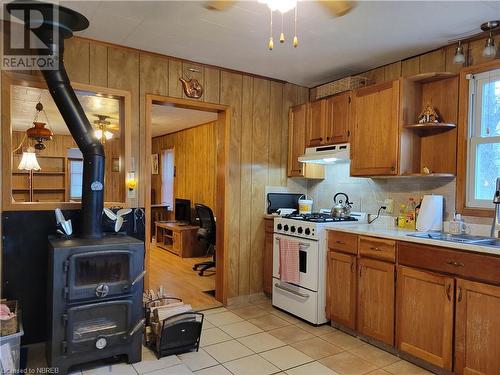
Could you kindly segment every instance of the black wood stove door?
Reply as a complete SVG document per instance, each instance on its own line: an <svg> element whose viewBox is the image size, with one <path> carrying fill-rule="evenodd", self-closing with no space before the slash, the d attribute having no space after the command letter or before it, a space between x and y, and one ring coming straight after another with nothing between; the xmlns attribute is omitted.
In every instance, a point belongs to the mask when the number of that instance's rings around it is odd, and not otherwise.
<svg viewBox="0 0 500 375"><path fill-rule="evenodd" d="M67 284L65 290L67 300L78 300L111 297L128 293L134 282L132 279L134 270L133 252L125 250L108 250L102 251L79 253L70 256L66 262L65 267L67 271ZM141 272L137 269L136 273Z"/></svg>
<svg viewBox="0 0 500 375"><path fill-rule="evenodd" d="M132 300L120 300L118 301L109 301L72 307L68 309L65 317L66 321L66 343L63 343L63 353L72 354L105 349L110 345L123 344L129 339L131 330L131 316Z"/></svg>

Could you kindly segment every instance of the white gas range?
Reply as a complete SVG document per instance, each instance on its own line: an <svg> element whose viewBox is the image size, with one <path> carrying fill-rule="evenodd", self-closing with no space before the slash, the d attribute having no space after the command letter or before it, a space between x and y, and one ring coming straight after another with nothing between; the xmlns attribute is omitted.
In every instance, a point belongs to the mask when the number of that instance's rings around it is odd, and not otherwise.
<svg viewBox="0 0 500 375"><path fill-rule="evenodd" d="M326 214L296 215L289 215L282 217L275 217L274 222L273 255L273 282L272 305L279 308L316 325L326 323L325 309L326 297L326 276L327 242L326 229L348 224L367 223L367 213L351 213L350 218L336 219ZM291 240L299 242L299 268L300 282L296 284L287 283L280 280L279 271L280 252L279 245L281 239Z"/></svg>

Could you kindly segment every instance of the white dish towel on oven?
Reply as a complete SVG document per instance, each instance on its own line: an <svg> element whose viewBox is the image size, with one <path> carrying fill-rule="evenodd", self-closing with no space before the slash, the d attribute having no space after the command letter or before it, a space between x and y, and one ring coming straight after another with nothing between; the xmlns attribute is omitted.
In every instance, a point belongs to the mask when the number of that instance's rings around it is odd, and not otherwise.
<svg viewBox="0 0 500 375"><path fill-rule="evenodd" d="M279 255L280 259L279 266L279 272L280 280L286 282L295 284L299 284L300 280L299 265L299 242L297 241L280 238L279 243Z"/></svg>

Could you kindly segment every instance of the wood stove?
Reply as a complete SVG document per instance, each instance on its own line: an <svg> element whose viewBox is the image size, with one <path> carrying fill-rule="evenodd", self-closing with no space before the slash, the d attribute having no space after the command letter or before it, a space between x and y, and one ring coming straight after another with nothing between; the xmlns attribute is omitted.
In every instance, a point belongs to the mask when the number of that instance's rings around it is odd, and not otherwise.
<svg viewBox="0 0 500 375"><path fill-rule="evenodd" d="M141 361L142 331L144 320L142 307L144 243L126 235L106 235L100 240L50 238L49 243L49 297L51 301L49 308L49 335L51 339L47 346L47 359L51 367L59 368L59 373L65 374L70 366L126 353L129 363Z"/></svg>
<svg viewBox="0 0 500 375"><path fill-rule="evenodd" d="M39 47L38 54L48 55L57 60L57 68L40 69L55 103L83 156L82 199L82 215L78 239L49 238L49 301L48 305L49 327L49 338L47 348L48 365L59 369L59 373L66 374L69 366L126 353L129 363L140 361L142 352L142 330L144 323L142 303L144 268L144 243L124 235L103 235L102 222L104 191L104 172L105 158L103 146L94 135L94 131L79 102L69 80L64 64L64 40L73 37L73 32L86 29L90 24L84 16L70 9L54 4L35 1L14 1L6 5L7 11L24 22L27 30L35 34L45 47Z"/></svg>

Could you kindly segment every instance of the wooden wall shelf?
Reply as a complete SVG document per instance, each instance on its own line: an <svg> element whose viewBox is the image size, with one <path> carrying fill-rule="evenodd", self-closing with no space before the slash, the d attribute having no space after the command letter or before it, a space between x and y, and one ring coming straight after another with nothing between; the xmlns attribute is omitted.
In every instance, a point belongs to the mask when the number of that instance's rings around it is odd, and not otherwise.
<svg viewBox="0 0 500 375"><path fill-rule="evenodd" d="M442 131L449 130L455 128L456 128L456 124L446 123L432 123L428 124L415 124L405 125L404 128L419 130L431 131L438 130L444 130Z"/></svg>
<svg viewBox="0 0 500 375"><path fill-rule="evenodd" d="M419 74L412 76L406 77L406 79L413 82L426 83L445 79L457 76L457 74L456 73L444 72L428 72L430 73L425 73Z"/></svg>

